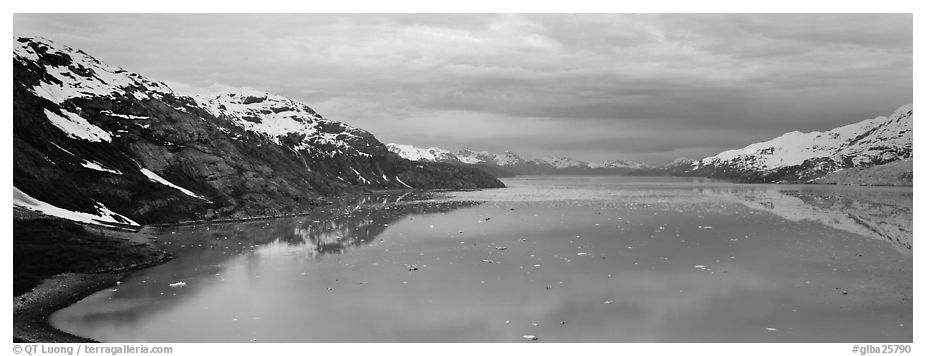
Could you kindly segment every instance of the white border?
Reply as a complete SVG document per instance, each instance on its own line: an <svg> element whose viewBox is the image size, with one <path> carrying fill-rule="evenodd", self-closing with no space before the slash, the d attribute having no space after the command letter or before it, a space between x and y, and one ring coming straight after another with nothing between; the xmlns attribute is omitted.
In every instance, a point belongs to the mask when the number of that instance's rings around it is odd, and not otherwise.
<svg viewBox="0 0 926 356"><path fill-rule="evenodd" d="M357 0L306 2L271 0L256 1L198 2L171 0L140 2L106 0L102 1L44 1L23 1L10 4L11 10L4 18L12 36L13 12L38 12L171 12L255 12L264 13L287 12L370 12L374 13L431 12L568 12L572 13L595 12L660 12L665 13L696 12L869 12L914 13L914 57L923 50L923 35L915 30L923 28L921 15L916 13L913 1L811 1L785 0L756 2L736 1L677 1L653 0L630 2L609 2L593 0L576 0L539 3L531 1L469 0L452 3L420 0L385 1ZM852 344L714 344L710 343L696 344L523 344L506 344L166 344L174 347L176 355L222 354L241 355L306 352L342 354L346 353L421 355L438 355L513 354L538 355L586 353L601 354L662 355L718 354L725 355L856 355L851 352ZM4 220L7 242L3 246L5 255L10 256L5 264L7 282L2 285L7 296L12 292L12 226L10 220ZM914 61L914 107L919 105L923 76L921 66ZM12 130L3 130L7 143L4 147L3 163L9 173L12 167ZM12 93L10 84L3 86L7 126L12 123ZM914 295L923 295L920 279L916 277L920 258L914 253ZM914 199L914 221L918 221L926 205L926 199ZM920 324L914 321L914 353L922 353L920 342ZM922 165L914 160L914 186L922 186ZM914 130L914 151L922 152L923 132ZM5 310L8 321L12 320L12 301ZM11 328L4 328L5 340L12 340ZM12 187L12 174L6 176L6 187ZM13 79L10 71L4 74L9 84ZM914 315L922 315L919 309L914 302ZM12 216L11 204L3 208ZM8 53L12 53L12 43L7 41ZM918 188L914 188L914 197L921 195ZM12 59L10 55L7 67L11 69Z"/></svg>

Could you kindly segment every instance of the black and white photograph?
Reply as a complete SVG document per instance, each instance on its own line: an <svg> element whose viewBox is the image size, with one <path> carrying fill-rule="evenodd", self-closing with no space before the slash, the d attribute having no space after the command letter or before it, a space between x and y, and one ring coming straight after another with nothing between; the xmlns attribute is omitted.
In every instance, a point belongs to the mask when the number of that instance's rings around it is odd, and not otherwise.
<svg viewBox="0 0 926 356"><path fill-rule="evenodd" d="M39 354L107 353L104 345L119 345L121 353L183 353L185 343L306 345L319 343L618 344L835 344L826 355L914 354L913 182L914 20L913 13L457 13L12 13L12 234L12 349Z"/></svg>

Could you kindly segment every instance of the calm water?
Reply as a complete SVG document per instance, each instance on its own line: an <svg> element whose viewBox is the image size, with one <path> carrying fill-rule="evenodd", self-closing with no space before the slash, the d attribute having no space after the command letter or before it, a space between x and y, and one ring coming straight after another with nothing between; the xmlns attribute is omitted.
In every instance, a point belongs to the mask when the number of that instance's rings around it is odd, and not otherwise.
<svg viewBox="0 0 926 356"><path fill-rule="evenodd" d="M72 333L109 342L364 342L371 341L606 342L912 342L912 189L769 185L741 185L705 180L635 177L521 177L504 180L510 188L487 191L375 195L346 208L304 217L245 223L174 227L159 231L163 244L178 257L171 262L132 274L114 289L103 290L52 316L52 325Z"/></svg>

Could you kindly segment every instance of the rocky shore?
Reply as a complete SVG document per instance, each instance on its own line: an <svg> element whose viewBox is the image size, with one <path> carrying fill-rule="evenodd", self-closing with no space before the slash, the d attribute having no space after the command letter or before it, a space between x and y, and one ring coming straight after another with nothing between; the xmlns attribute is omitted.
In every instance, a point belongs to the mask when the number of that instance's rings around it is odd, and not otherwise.
<svg viewBox="0 0 926 356"><path fill-rule="evenodd" d="M87 225L83 225L17 208L14 212L14 251L13 342L93 342L93 340L78 337L53 328L47 321L53 312L70 305L102 289L112 286L130 272L169 261L171 256L157 245L155 236L141 232L122 231Z"/></svg>

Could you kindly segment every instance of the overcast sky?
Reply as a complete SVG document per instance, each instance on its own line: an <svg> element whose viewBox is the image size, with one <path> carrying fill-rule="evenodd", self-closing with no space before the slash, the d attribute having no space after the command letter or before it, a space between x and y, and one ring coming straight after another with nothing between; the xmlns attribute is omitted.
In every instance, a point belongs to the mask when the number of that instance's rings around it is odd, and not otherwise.
<svg viewBox="0 0 926 356"><path fill-rule="evenodd" d="M272 92L304 102L326 117L372 131L381 141L456 149L463 146L488 151L512 150L532 156L566 155L585 160L632 159L659 164L681 156L700 158L793 131L823 130L889 113L912 100L912 16L906 15L282 15L14 15L14 31L21 35L37 35L80 49L105 62L169 83L177 92L209 94L242 86Z"/></svg>

